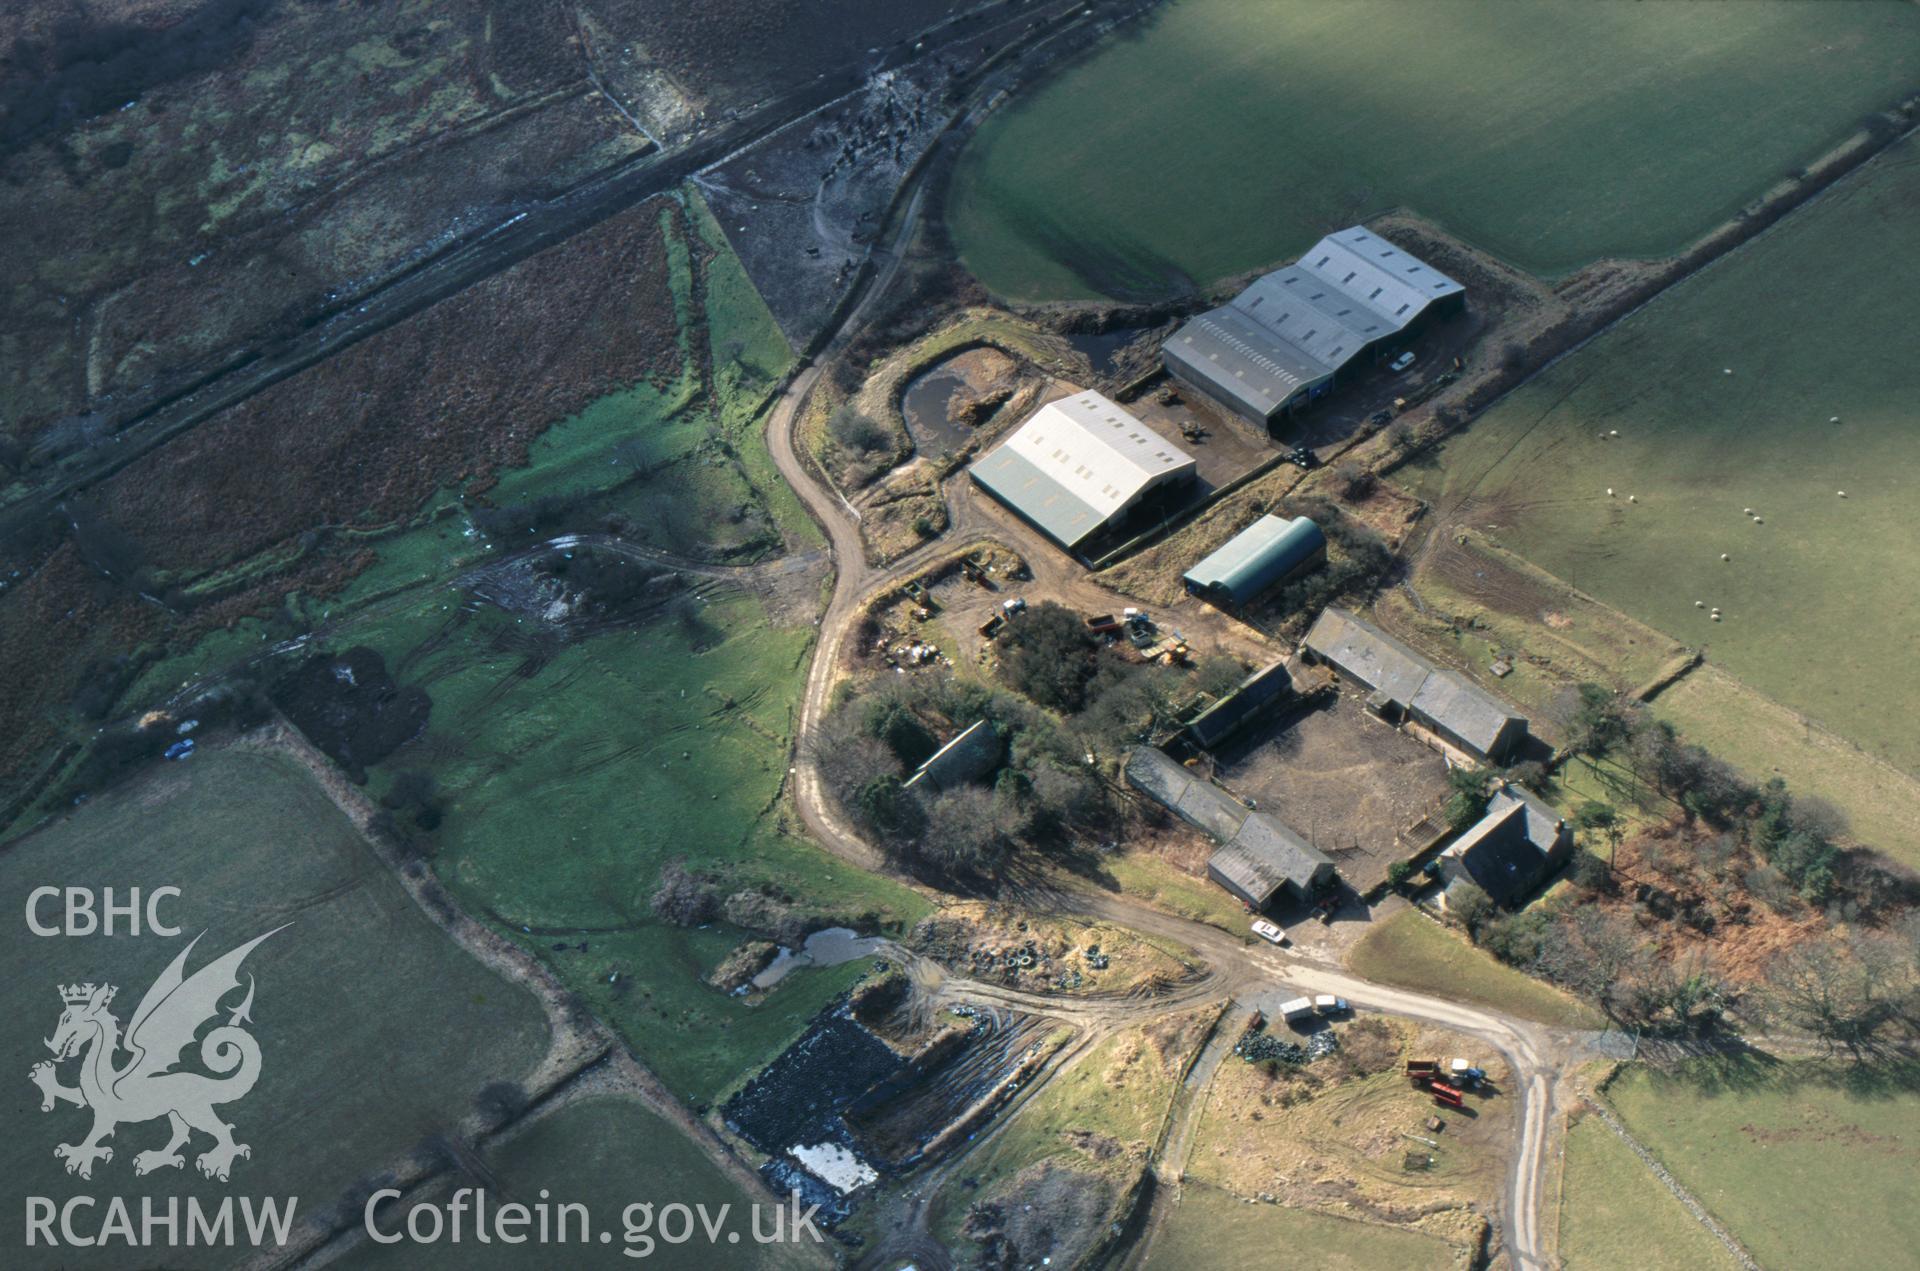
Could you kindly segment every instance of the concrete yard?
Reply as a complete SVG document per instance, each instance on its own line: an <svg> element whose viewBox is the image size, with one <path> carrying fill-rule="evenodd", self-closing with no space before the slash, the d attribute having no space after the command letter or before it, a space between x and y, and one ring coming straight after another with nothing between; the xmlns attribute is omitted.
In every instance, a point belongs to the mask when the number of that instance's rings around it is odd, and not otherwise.
<svg viewBox="0 0 1920 1271"><path fill-rule="evenodd" d="M1364 892L1384 880L1388 865L1411 849L1397 844L1399 832L1442 804L1448 792L1446 763L1437 752L1363 712L1359 698L1345 693L1324 698L1313 708L1284 711L1236 738L1215 755L1215 776L1230 789L1253 800L1333 858L1342 878L1356 891Z"/></svg>

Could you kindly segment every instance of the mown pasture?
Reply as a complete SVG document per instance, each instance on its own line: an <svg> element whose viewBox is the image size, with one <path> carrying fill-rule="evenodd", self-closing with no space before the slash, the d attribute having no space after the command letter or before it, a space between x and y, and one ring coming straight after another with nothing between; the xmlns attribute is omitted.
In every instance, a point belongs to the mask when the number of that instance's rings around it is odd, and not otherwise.
<svg viewBox="0 0 1920 1271"><path fill-rule="evenodd" d="M1568 1271L1691 1271L1695 1268L1729 1268L1735 1265L1730 1253L1663 1185L1633 1151L1599 1117L1588 1115L1571 1126L1566 1134L1558 1253Z"/></svg>
<svg viewBox="0 0 1920 1271"><path fill-rule="evenodd" d="M1351 950L1347 960L1352 970L1368 979L1417 991L1439 994L1564 1028L1595 1028L1605 1024L1598 1012L1570 995L1510 967L1452 931L1411 910L1406 910L1375 926Z"/></svg>
<svg viewBox="0 0 1920 1271"><path fill-rule="evenodd" d="M1920 273L1920 239L1907 225L1920 193L1920 148L1908 140L1774 231L1685 283L1509 395L1412 473L1413 484L1461 528L1484 534L1584 591L1692 646L1737 678L1902 769L1920 770L1920 738L1906 721L1920 683L1911 673L1911 632L1920 621L1920 565L1907 490L1920 460L1920 434L1911 427L1911 372L1905 328L1886 317L1905 304L1908 280Z"/></svg>
<svg viewBox="0 0 1920 1271"><path fill-rule="evenodd" d="M545 1054L549 1028L534 997L471 958L422 912L305 769L284 753L227 747L168 764L16 842L0 854L0 897L12 922L22 925L29 892L42 885L117 889L177 886L182 892L159 912L183 934L35 939L17 925L13 948L33 946L30 972L5 977L5 1014L17 1022L0 1049L12 1089L0 1109L0 1174L9 1182L0 1239L10 1251L24 1248L22 1196L110 1195L299 1197L302 1216L335 1203L352 1182L462 1120L482 1086L525 1078ZM124 1028L153 980L197 934L188 974L256 936L291 922L246 958L240 981L253 977L252 1032L261 1049L260 1082L246 1097L218 1109L252 1151L224 1185L201 1178L193 1160L211 1141L197 1135L183 1168L134 1177L134 1156L168 1138L164 1120L122 1124L109 1142L115 1157L95 1166L91 1182L66 1174L53 1146L81 1141L91 1121L85 1111L63 1103L46 1113L27 1077L63 1009L58 984L107 981L119 987L112 1009ZM88 1250L87 1266L153 1266L153 1249ZM72 1085L79 1065L68 1062L60 1078ZM239 1005L237 989L221 1005Z"/></svg>
<svg viewBox="0 0 1920 1271"><path fill-rule="evenodd" d="M987 120L963 156L947 211L963 259L991 290L1018 300L1163 297L1294 256L1324 232L1401 206L1527 270L1553 277L1605 257L1665 257L1699 237L1913 89L1920 66L1920 11L1901 3L1592 4L1579 0L1359 0L1279 6L1254 0L1178 0Z"/></svg>
<svg viewBox="0 0 1920 1271"><path fill-rule="evenodd" d="M1264 1265L1280 1250L1310 1251L1310 1264L1326 1271L1396 1271L1415 1268L1443 1269L1458 1264L1455 1246L1418 1232L1275 1205L1247 1205L1242 1198L1207 1184L1187 1184L1151 1247L1148 1265L1172 1267Z"/></svg>
<svg viewBox="0 0 1920 1271"><path fill-rule="evenodd" d="M1604 1093L1630 1131L1768 1268L1893 1267L1910 1261L1920 1227L1910 1196L1920 1138L1920 1074L1907 1062L1857 1067L1843 1063L1781 1062L1754 1055L1690 1061L1672 1074L1637 1065L1624 1069Z"/></svg>

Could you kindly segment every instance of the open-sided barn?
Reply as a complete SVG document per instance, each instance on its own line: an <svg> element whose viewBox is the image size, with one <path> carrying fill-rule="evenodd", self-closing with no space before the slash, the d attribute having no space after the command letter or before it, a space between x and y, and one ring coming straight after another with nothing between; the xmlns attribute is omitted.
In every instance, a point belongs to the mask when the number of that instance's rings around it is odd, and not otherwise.
<svg viewBox="0 0 1920 1271"><path fill-rule="evenodd" d="M1161 349L1169 374L1236 414L1266 427L1324 395L1348 367L1364 364L1432 318L1460 311L1466 300L1462 285L1360 225L1326 236L1294 264L1260 277L1230 303L1203 313L1185 324Z"/></svg>

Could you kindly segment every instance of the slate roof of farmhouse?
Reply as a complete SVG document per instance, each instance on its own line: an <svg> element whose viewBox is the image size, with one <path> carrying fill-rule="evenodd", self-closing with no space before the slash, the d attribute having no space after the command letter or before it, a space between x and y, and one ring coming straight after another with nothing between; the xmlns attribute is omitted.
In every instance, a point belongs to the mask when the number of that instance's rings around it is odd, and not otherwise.
<svg viewBox="0 0 1920 1271"><path fill-rule="evenodd" d="M1563 821L1551 808L1525 792L1510 786L1494 792L1485 815L1450 845L1442 855L1455 859L1476 884L1496 901L1508 905L1532 892L1569 852L1572 841Z"/></svg>

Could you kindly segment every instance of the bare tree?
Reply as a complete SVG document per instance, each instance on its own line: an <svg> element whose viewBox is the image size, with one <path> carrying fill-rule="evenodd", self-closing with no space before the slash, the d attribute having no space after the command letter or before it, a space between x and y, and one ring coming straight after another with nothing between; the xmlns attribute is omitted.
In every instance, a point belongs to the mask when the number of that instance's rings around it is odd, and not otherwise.
<svg viewBox="0 0 1920 1271"><path fill-rule="evenodd" d="M1762 1005L1767 1019L1821 1039L1830 1054L1835 1047L1844 1047L1857 1062L1879 1051L1898 1026L1912 1026L1911 1010L1915 989L1915 960L1898 940L1875 936L1831 937L1797 945L1778 956L1768 968Z"/></svg>

